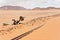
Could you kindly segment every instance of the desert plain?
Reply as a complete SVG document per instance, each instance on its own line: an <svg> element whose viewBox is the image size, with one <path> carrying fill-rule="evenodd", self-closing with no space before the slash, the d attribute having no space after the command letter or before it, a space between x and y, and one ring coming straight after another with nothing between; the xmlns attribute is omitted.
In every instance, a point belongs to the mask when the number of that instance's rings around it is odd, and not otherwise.
<svg viewBox="0 0 60 40"><path fill-rule="evenodd" d="M48 10L0 10L0 40L11 40L16 37L26 32L39 26L43 24L44 24L42 27L36 30L24 37L20 39L17 40L60 40L60 15L58 15L56 14L60 14L60 9L50 9ZM14 25L11 24L13 23L12 19L14 19L18 20L19 18L19 16L23 16L24 17L24 21L21 21L22 24ZM10 25L3 26L3 23L9 24ZM57 15L58 16L51 16L53 15ZM12 28L12 29L11 30L11 28Z"/></svg>

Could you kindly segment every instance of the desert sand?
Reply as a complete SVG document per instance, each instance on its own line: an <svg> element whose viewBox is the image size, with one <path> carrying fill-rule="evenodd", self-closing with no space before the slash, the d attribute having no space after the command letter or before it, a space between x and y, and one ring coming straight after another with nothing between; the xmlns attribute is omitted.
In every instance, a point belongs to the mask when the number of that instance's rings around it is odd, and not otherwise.
<svg viewBox="0 0 60 40"><path fill-rule="evenodd" d="M11 40L16 37L26 32L28 32L28 31L38 27L42 25L44 25L42 27L36 30L24 37L23 37L20 39L18 40L60 40L60 31L59 33L60 29L60 24L59 26L60 22L60 17L59 13L60 15L60 10L51 9L49 10L0 10L0 40ZM20 22L23 24L13 25L12 26L13 21L12 23L12 19L14 19L18 20L19 18L19 16L24 16L25 18L25 20ZM3 22L4 23L10 24L6 26L3 26ZM57 14L58 14L58 15L57 16Z"/></svg>

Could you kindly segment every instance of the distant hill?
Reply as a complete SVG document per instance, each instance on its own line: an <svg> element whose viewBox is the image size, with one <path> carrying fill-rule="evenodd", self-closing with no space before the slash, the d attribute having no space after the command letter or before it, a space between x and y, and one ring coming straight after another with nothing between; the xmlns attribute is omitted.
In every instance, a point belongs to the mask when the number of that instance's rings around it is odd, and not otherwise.
<svg viewBox="0 0 60 40"><path fill-rule="evenodd" d="M1 8L0 6L0 10L26 10L26 8L19 6L2 6Z"/></svg>
<svg viewBox="0 0 60 40"><path fill-rule="evenodd" d="M1 8L0 6L0 10L43 10L54 9L60 9L60 8L50 7L44 8L36 7L32 9L27 9L23 7L19 6L2 6Z"/></svg>
<svg viewBox="0 0 60 40"><path fill-rule="evenodd" d="M36 7L31 10L40 10L42 8L38 7Z"/></svg>
<svg viewBox="0 0 60 40"><path fill-rule="evenodd" d="M44 8L36 7L31 10L43 10L54 9L60 9L60 8L50 7Z"/></svg>

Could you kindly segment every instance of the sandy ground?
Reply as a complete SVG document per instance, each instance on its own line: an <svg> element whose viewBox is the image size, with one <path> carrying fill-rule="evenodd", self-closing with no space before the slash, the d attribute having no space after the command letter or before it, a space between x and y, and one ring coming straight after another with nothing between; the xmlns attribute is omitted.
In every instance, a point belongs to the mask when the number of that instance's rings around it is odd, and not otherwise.
<svg viewBox="0 0 60 40"><path fill-rule="evenodd" d="M40 26L40 25L45 23L46 24L37 30L26 36L19 40L60 40L60 31L59 33L60 29L60 24L59 26L60 22L60 16L56 17L51 17L51 19L47 20L49 17L43 18L40 17L55 15L55 14L59 14L60 12L60 10L37 10L39 11L35 10L34 11L32 10L28 11L30 10L17 10L19 11L13 10L7 10L9 11L5 10L0 10L0 40L9 40L13 39L13 38L18 36L26 32L39 26ZM25 20L21 22L24 24L14 25L16 26L12 25L12 19L18 19L19 17L20 16L24 16L25 18ZM7 26L3 26L2 24L4 23L8 23L10 25ZM12 28L14 29L9 29Z"/></svg>
<svg viewBox="0 0 60 40"><path fill-rule="evenodd" d="M55 18L51 20L50 20L41 28L35 31L29 35L21 39L22 40L60 40L60 31L59 33L60 29L60 17L56 18Z"/></svg>

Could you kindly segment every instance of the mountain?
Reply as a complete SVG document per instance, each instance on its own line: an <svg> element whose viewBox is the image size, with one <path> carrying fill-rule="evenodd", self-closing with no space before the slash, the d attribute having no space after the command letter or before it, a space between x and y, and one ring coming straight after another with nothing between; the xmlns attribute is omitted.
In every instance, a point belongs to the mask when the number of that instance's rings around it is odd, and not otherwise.
<svg viewBox="0 0 60 40"><path fill-rule="evenodd" d="M19 6L2 6L1 8L0 6L0 10L26 10L26 8Z"/></svg>
<svg viewBox="0 0 60 40"><path fill-rule="evenodd" d="M60 9L60 8L50 7L44 8L36 7L31 10L43 10L54 9Z"/></svg>
<svg viewBox="0 0 60 40"><path fill-rule="evenodd" d="M40 10L42 8L38 7L36 7L31 10Z"/></svg>
<svg viewBox="0 0 60 40"><path fill-rule="evenodd" d="M32 9L27 9L23 7L19 6L12 6L8 5L10 6L4 6L0 7L0 10L43 10L54 9L60 9L60 8L50 7L44 8L36 7Z"/></svg>

